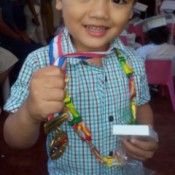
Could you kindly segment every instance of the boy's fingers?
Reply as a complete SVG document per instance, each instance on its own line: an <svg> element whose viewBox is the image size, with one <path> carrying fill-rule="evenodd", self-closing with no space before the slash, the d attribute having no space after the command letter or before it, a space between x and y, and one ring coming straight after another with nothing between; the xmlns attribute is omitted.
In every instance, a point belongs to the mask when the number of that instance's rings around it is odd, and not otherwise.
<svg viewBox="0 0 175 175"><path fill-rule="evenodd" d="M36 71L35 73L34 71L33 77L40 77L44 75L49 76L60 76L64 77L64 71L60 68L59 68L56 66L48 66L46 67L45 67Z"/></svg>
<svg viewBox="0 0 175 175"><path fill-rule="evenodd" d="M144 161L147 160L142 157L138 156L137 156L133 154L129 153L127 153L127 155L128 157L136 160Z"/></svg>
<svg viewBox="0 0 175 175"><path fill-rule="evenodd" d="M147 139L143 140L135 139L131 138L133 139L130 139L130 142L135 146L146 151L152 151L156 150L158 146L157 142L151 139Z"/></svg>
<svg viewBox="0 0 175 175"><path fill-rule="evenodd" d="M44 85L44 88L52 89L55 88L59 88L64 89L66 84L65 81L66 80L61 77L57 77L55 76L53 77L47 77L43 80L40 80L45 82L41 83Z"/></svg>
<svg viewBox="0 0 175 175"><path fill-rule="evenodd" d="M138 143L136 144L136 141L134 140L135 143L133 143L132 142L125 139L122 141L122 144L123 144L124 148L127 150L127 155L133 158L137 158L138 160L145 160L152 157L154 154L155 149L153 151L152 150L146 150L141 148L143 148L138 145ZM136 144L135 146L134 144ZM139 141L137 140L137 141ZM143 141L142 141L143 142Z"/></svg>
<svg viewBox="0 0 175 175"><path fill-rule="evenodd" d="M64 89L57 89L49 90L51 89L46 89L43 91L42 100L47 101L56 101L54 102L59 101L64 101L66 93Z"/></svg>

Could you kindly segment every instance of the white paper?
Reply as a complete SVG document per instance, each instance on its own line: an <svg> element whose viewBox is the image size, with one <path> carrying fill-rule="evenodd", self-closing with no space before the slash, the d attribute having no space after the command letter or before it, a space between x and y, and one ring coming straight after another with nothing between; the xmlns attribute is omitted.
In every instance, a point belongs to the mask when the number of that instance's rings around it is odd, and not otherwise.
<svg viewBox="0 0 175 175"><path fill-rule="evenodd" d="M158 136L156 132L151 128L147 125L113 125L113 135L123 136L128 137L139 137L143 138L147 137L155 140L158 141Z"/></svg>
<svg viewBox="0 0 175 175"><path fill-rule="evenodd" d="M134 7L134 10L141 11L141 12L145 12L147 10L148 6L144 4L137 2Z"/></svg>
<svg viewBox="0 0 175 175"><path fill-rule="evenodd" d="M162 10L175 10L175 1L171 1L167 0L165 2L164 0L160 8Z"/></svg>

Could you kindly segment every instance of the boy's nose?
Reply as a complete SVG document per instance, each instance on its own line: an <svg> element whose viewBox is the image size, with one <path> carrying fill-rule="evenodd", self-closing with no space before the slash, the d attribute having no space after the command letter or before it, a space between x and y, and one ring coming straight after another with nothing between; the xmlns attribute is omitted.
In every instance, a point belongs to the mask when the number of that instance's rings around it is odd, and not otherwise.
<svg viewBox="0 0 175 175"><path fill-rule="evenodd" d="M109 3L106 2L108 1L100 0L94 0L94 2L90 8L89 16L95 18L99 18L108 19L109 17Z"/></svg>

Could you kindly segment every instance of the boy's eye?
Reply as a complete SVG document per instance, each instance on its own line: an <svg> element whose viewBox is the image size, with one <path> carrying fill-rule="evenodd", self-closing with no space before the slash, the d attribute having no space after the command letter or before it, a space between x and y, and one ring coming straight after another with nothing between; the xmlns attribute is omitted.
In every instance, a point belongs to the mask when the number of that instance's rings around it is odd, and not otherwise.
<svg viewBox="0 0 175 175"><path fill-rule="evenodd" d="M128 2L128 0L111 0L115 3L120 4L124 4Z"/></svg>

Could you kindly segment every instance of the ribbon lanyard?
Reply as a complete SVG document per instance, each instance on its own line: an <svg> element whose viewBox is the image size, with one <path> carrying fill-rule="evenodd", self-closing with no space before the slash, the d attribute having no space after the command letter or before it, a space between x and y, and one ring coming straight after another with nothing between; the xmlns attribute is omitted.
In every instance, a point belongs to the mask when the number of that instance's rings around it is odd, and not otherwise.
<svg viewBox="0 0 175 175"><path fill-rule="evenodd" d="M75 133L79 136L81 140L86 142L91 150L91 152L95 155L99 162L103 163L110 167L111 166L115 165L119 166L123 165L123 158L120 157L117 151L116 152L114 156L108 156L104 157L100 155L100 154L96 148L92 143L92 138L90 130L87 127L83 121L81 116L80 114L76 109L73 103L72 104L72 100L67 91L66 92L66 97L64 101L65 103L65 107L64 111L59 117L53 118L53 115L49 116L48 121L49 122L46 122L44 127L47 134L53 130L57 132L57 134L53 139L50 146L50 155L52 159L55 159L61 157L65 149L68 144L68 139L67 134L60 130L60 126L64 121L68 120L68 124L72 127ZM69 58L73 59L74 58L82 59L101 58L106 55L110 53L111 53L111 51L105 52L80 52L69 54L67 54L63 55L62 50L61 44L62 40L61 34L54 38L50 44L49 52L50 62L53 65L60 67L62 67L68 57ZM133 76L133 69L127 64L126 60L121 53L117 50L116 49L116 54L119 60L121 66L127 77L129 81L130 102L131 108L132 117L130 122L128 123L135 123L136 119L136 112L135 95L136 97Z"/></svg>
<svg viewBox="0 0 175 175"><path fill-rule="evenodd" d="M112 51L102 52L79 52L67 54L63 54L61 45L62 41L62 37L61 34L59 35L52 40L49 46L49 50L50 64L53 65L60 67L62 67L63 64L67 58L77 58L83 60L94 58L101 58L106 55L112 53Z"/></svg>

